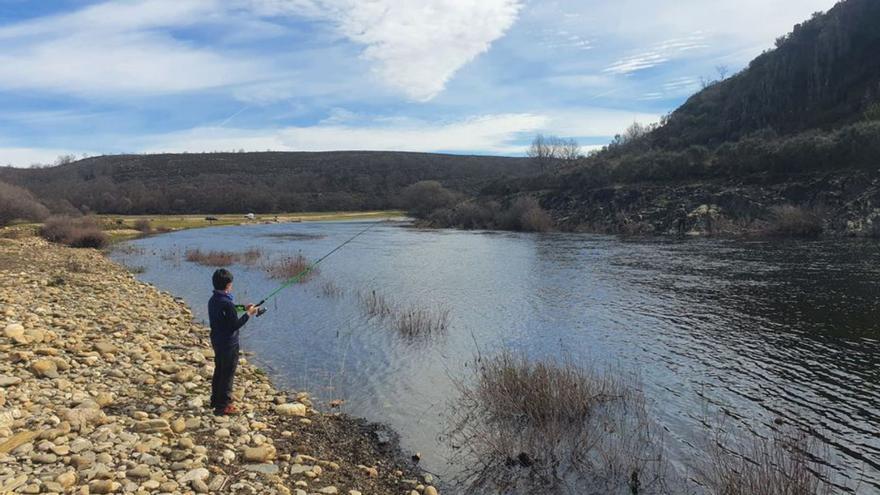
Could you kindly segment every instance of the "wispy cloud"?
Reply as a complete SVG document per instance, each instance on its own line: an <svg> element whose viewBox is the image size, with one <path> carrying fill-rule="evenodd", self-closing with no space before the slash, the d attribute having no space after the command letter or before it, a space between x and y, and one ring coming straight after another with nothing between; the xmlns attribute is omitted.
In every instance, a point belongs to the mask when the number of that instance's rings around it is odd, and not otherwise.
<svg viewBox="0 0 880 495"><path fill-rule="evenodd" d="M265 67L252 59L240 59L178 39L168 33L167 29L201 23L224 12L214 0L175 1L167 0L147 0L127 3L101 3L70 13L40 18L0 28L0 42L4 46L0 58L0 89L33 89L93 96L172 93L207 89L240 84L255 80Z"/></svg>
<svg viewBox="0 0 880 495"><path fill-rule="evenodd" d="M626 75L638 71L655 67L680 56L685 52L709 47L702 33L698 32L685 37L667 40L650 46L647 50L619 59L606 68L603 72L614 74L621 74Z"/></svg>

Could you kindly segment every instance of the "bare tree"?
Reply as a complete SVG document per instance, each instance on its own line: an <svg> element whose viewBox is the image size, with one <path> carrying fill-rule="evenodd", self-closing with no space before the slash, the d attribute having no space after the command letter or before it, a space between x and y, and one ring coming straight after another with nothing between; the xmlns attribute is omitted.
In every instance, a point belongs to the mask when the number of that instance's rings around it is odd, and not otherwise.
<svg viewBox="0 0 880 495"><path fill-rule="evenodd" d="M727 65L717 65L715 68L717 73L719 77L718 81L722 81L726 79L729 73L729 69Z"/></svg>
<svg viewBox="0 0 880 495"><path fill-rule="evenodd" d="M573 139L565 139L554 136L550 136L546 137L539 133L534 139L526 155L538 164L542 172L545 172L553 166L563 162L569 162L577 159L582 156L579 144Z"/></svg>
<svg viewBox="0 0 880 495"><path fill-rule="evenodd" d="M542 134L538 134L533 140L527 154L528 157L538 164L542 172L545 172L549 165L553 161L552 151L548 142Z"/></svg>
<svg viewBox="0 0 880 495"><path fill-rule="evenodd" d="M67 154L69 155L64 155L58 156L56 160L55 161L55 165L65 165L73 162L77 160L76 156L72 154Z"/></svg>
<svg viewBox="0 0 880 495"><path fill-rule="evenodd" d="M645 125L638 122L633 122L626 130L624 133L623 138L624 143L629 143L637 140L648 134L650 131L650 127Z"/></svg>

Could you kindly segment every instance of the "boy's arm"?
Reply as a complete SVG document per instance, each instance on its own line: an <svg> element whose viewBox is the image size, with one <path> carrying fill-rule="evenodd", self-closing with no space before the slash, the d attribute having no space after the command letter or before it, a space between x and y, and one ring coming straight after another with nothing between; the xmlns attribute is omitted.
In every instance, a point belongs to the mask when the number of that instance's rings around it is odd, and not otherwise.
<svg viewBox="0 0 880 495"><path fill-rule="evenodd" d="M225 314L226 312L227 323L229 327L232 332L239 330L249 319L249 315L246 313L240 317L237 316L237 312L234 304L231 301L226 304Z"/></svg>

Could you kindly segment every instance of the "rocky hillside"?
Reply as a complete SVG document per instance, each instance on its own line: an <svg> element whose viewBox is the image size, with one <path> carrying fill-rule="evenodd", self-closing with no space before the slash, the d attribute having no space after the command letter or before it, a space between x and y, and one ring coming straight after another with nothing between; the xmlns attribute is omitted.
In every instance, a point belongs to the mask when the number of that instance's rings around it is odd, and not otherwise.
<svg viewBox="0 0 880 495"><path fill-rule="evenodd" d="M791 32L777 39L776 46L756 58L741 72L725 80L713 84L693 96L670 115L668 122L651 136L654 146L677 149L693 145L716 146L724 142L735 141L755 131L768 130L781 134L789 134L814 129L829 129L860 120L880 102L880 65L876 62L880 49L880 3L875 0L843 0L825 14L818 13L808 20L796 25Z"/></svg>
<svg viewBox="0 0 880 495"><path fill-rule="evenodd" d="M338 414L316 412L307 393L285 393L274 388L260 370L243 361L236 378L237 403L244 415L216 418L207 407L213 364L206 328L193 322L191 311L169 295L140 282L95 250L75 250L51 245L32 236L10 239L11 231L3 230L0 239L0 382L0 493L143 493L344 494L437 494L430 475L420 475L414 467L399 460L381 428Z"/></svg>
<svg viewBox="0 0 880 495"><path fill-rule="evenodd" d="M710 180L663 183L618 184L576 191L546 193L541 202L556 220L559 227L566 230L634 235L749 235L816 236L821 234L845 236L880 237L880 173L860 171L790 176L781 181L771 177L754 176L739 180Z"/></svg>

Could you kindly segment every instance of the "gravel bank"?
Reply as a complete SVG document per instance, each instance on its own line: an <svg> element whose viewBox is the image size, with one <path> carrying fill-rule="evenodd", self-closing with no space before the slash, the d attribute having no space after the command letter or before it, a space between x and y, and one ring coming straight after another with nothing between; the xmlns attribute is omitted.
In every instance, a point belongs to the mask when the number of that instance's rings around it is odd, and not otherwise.
<svg viewBox="0 0 880 495"><path fill-rule="evenodd" d="M265 374L242 359L236 381L237 404L243 415L216 418L207 407L213 363L207 328L193 321L191 310L173 297L135 279L130 273L95 250L77 250L53 245L33 236L0 239L0 493L119 493L368 494L436 495L431 474L422 474L400 456L392 436L382 428L347 416L315 411L307 393L285 393L274 388Z"/></svg>

